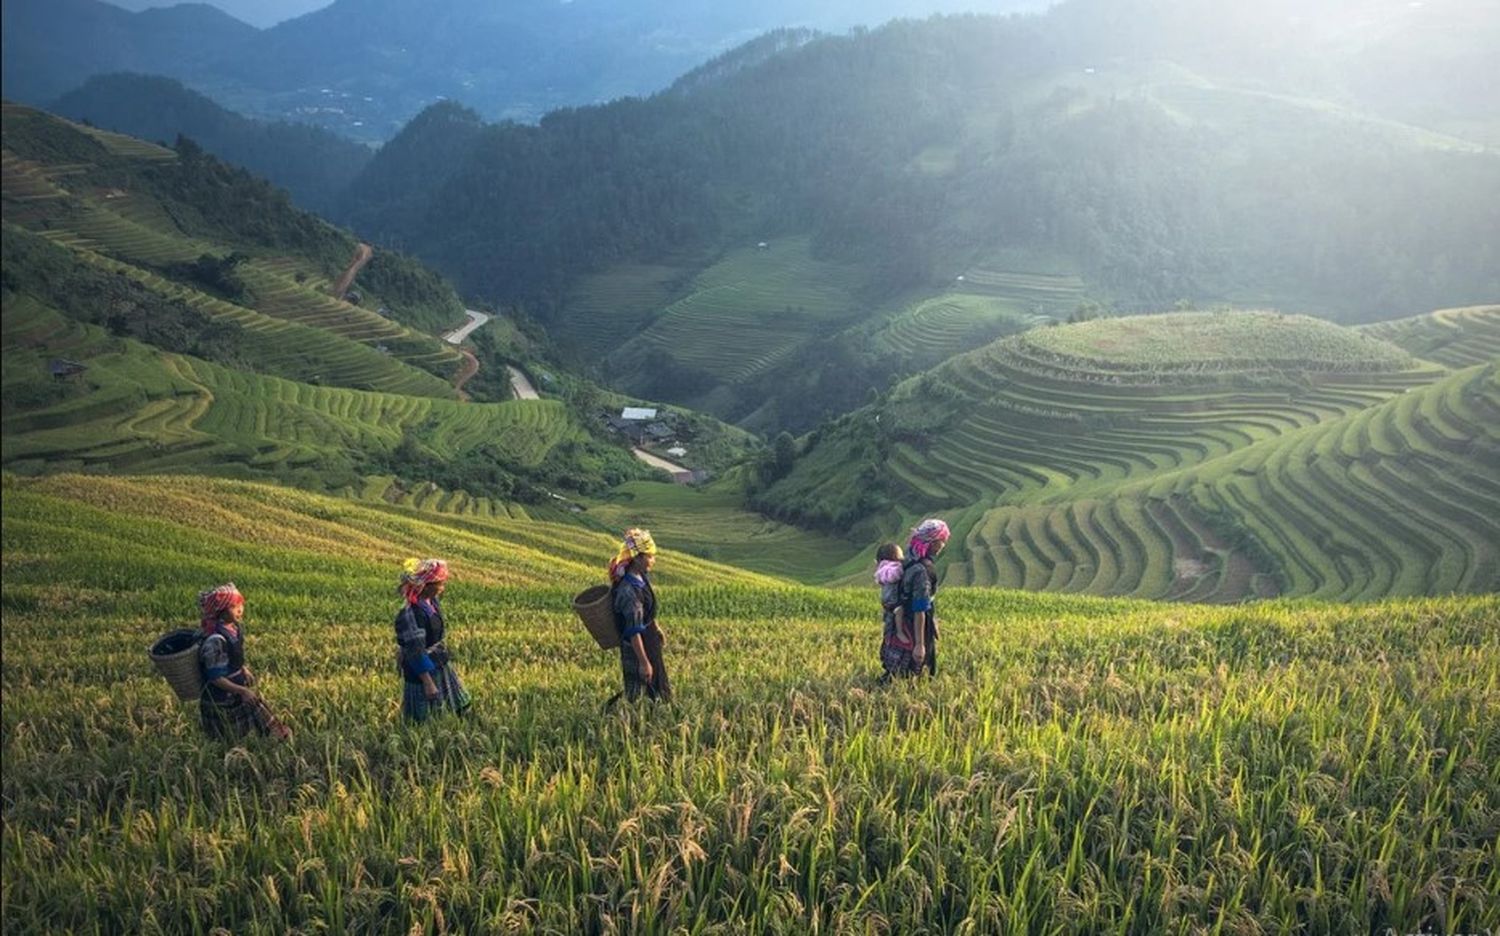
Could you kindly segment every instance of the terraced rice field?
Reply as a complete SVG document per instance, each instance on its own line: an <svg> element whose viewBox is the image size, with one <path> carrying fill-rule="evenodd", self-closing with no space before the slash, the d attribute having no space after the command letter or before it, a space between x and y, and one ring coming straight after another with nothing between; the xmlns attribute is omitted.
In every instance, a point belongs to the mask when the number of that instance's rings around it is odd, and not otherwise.
<svg viewBox="0 0 1500 936"><path fill-rule="evenodd" d="M1377 594L1433 594L1500 590L1500 390L1495 363L1469 369L1365 411L1238 453L1208 467L1152 482L1149 493L1186 496L1234 514L1262 541L1275 543L1289 589L1295 593L1350 600Z"/></svg>
<svg viewBox="0 0 1500 936"><path fill-rule="evenodd" d="M1020 331L1045 324L1052 319L1024 311L1011 300L959 293L950 293L922 301L895 317L875 335L876 347L931 365L983 344L1006 332Z"/></svg>
<svg viewBox="0 0 1500 936"><path fill-rule="evenodd" d="M956 580L970 583L1176 600L1233 601L1283 592L1336 599L1500 591L1500 385L1493 362L1394 397L1386 403L1322 422L1150 481L1122 485L1106 497L1046 505L1000 507L989 512L967 535L964 562L955 567ZM1225 527L1252 536L1266 548L1253 553L1224 539Z"/></svg>
<svg viewBox="0 0 1500 936"><path fill-rule="evenodd" d="M938 679L886 687L876 685L874 590L816 590L694 560L664 541L658 576L676 701L602 716L598 705L618 685L618 659L594 649L566 605L575 589L598 580L614 544L608 536L546 522L450 517L227 480L64 476L4 481L0 741L4 761L0 858L5 928L19 931L239 932L1042 932L1480 932L1495 922L1500 773L1500 603L1494 596L1347 606L1306 603L1214 609L973 589L946 590ZM247 595L247 654L266 698L296 733L287 745L210 743L145 660L144 647L165 629L193 623L196 591L231 578ZM392 573L407 554L450 558L448 645L476 701L470 717L407 728L396 717L401 686L391 670Z"/></svg>
<svg viewBox="0 0 1500 936"><path fill-rule="evenodd" d="M1430 366L1412 366L1391 345L1373 350L1361 371L1359 358L1306 362L1297 381L1276 378L1287 363L1241 368L1228 359L1196 358L1178 341L1182 354L1165 370L1128 358L1103 359L1063 353L1117 342L1122 349L1140 347L1132 320L1112 320L1105 326L1087 325L1035 330L950 361L935 373L943 391L963 401L958 414L923 451L905 443L894 446L889 468L920 497L956 506L1000 498L1077 495L1084 486L1100 488L1128 479L1208 461L1254 442L1359 410L1435 378L1440 372ZM1350 347L1363 354L1367 340L1355 337Z"/></svg>
<svg viewBox="0 0 1500 936"><path fill-rule="evenodd" d="M138 267L77 247L75 251L82 262L132 278L165 298L180 300L211 318L231 322L241 327L240 351L260 369L294 379L326 385L450 399L458 397L451 385L438 377L378 349L378 345L344 339L330 330L268 316L249 308L204 293Z"/></svg>
<svg viewBox="0 0 1500 936"><path fill-rule="evenodd" d="M384 344L399 361L431 371L452 371L459 365L459 354L431 336L419 336L392 320L317 291L315 283L301 282L282 272L283 266L278 261L254 261L244 265L237 271L252 293L248 304L261 315L325 331L331 336L367 346L371 351ZM101 254L134 266L144 265L157 267L194 260L205 252L224 256L229 250L204 242L164 233L127 219L108 206L85 205L52 220L43 234L54 242L88 254ZM447 394L440 381L430 381L426 391ZM139 279L167 282L144 270Z"/></svg>
<svg viewBox="0 0 1500 936"><path fill-rule="evenodd" d="M88 348L88 382L60 403L6 418L4 463L135 471L275 472L317 465L329 454L346 458L393 449L410 432L437 457L453 456L487 445L519 465L537 465L553 447L580 435L562 403L553 400L462 405L458 401L312 385L222 367L124 342L114 351L98 331L79 327L32 304L16 304L5 311L5 368L16 379L43 368L47 355Z"/></svg>
<svg viewBox="0 0 1500 936"><path fill-rule="evenodd" d="M232 247L184 235L162 205L144 193L115 188L70 190L66 181L74 174L89 171L91 165L43 165L22 160L6 150L0 170L0 193L5 201L5 220L78 252L82 260L99 265L102 257L114 261L140 282L185 299L213 316L257 320L256 314L327 333L316 337L305 330L288 332L272 355L289 375L354 387L453 396L448 380L461 364L461 354L432 336L419 334L385 317L331 297L326 277L310 271L306 261L280 256L256 258L236 271L248 287L247 310L197 292L191 284L172 282L159 275L162 268L195 260L202 255L228 256ZM138 163L176 157L169 152L116 134L90 133L111 153ZM257 331L273 332L264 322L254 321ZM393 358L390 364L376 360L377 356Z"/></svg>
<svg viewBox="0 0 1500 936"><path fill-rule="evenodd" d="M1440 311L1420 316L1362 327L1365 333L1403 348L1414 356L1450 367L1461 368L1484 363L1500 356L1500 306L1482 306Z"/></svg>
<svg viewBox="0 0 1500 936"><path fill-rule="evenodd" d="M172 150L163 146L123 134L69 121L70 125L92 137L113 154L139 160L165 162L176 160L178 155Z"/></svg>
<svg viewBox="0 0 1500 936"><path fill-rule="evenodd" d="M673 360L711 374L728 384L744 381L784 360L812 337L832 331L855 315L858 305L852 293L858 282L857 270L812 258L806 238L792 238L764 249L750 248L735 251L697 276L688 295L663 309L650 326L623 347L615 360L621 368L656 350L669 355Z"/></svg>
<svg viewBox="0 0 1500 936"><path fill-rule="evenodd" d="M956 291L1005 301L1020 311L1062 319L1076 309L1087 297L1085 284L1078 275L1047 272L1028 272L987 268L982 266L965 271L961 282L956 284Z"/></svg>
<svg viewBox="0 0 1500 936"><path fill-rule="evenodd" d="M626 264L580 278L552 328L559 338L587 355L602 357L638 331L651 317L671 303L677 282L687 274L683 268L664 265Z"/></svg>

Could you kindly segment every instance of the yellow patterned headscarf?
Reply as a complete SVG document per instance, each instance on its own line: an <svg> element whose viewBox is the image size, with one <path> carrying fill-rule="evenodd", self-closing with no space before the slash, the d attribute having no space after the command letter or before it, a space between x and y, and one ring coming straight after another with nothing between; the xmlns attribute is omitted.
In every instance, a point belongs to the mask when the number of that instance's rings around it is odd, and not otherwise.
<svg viewBox="0 0 1500 936"><path fill-rule="evenodd" d="M446 561L435 559L420 560L412 557L403 564L397 591L406 597L408 602L414 604L418 601L423 590L429 583L446 581L450 575Z"/></svg>
<svg viewBox="0 0 1500 936"><path fill-rule="evenodd" d="M633 528L624 533L621 549L609 566L610 579L617 579L623 575L625 567L637 556L656 556L657 547L649 530Z"/></svg>

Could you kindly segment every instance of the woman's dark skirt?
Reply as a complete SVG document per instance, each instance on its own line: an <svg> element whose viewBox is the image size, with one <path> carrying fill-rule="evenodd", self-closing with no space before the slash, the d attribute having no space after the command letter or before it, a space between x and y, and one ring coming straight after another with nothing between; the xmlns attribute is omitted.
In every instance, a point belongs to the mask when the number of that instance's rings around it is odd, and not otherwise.
<svg viewBox="0 0 1500 936"><path fill-rule="evenodd" d="M472 700L451 663L440 667L431 674L439 692L438 699L428 701L422 682L404 681L402 712L404 718L413 722L421 723L436 715L444 713L462 714L471 706Z"/></svg>

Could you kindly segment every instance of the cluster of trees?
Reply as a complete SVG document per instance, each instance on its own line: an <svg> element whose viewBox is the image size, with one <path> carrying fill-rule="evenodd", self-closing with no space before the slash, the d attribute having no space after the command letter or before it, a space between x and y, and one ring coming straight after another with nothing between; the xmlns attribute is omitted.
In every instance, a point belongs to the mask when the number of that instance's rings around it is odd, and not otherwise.
<svg viewBox="0 0 1500 936"><path fill-rule="evenodd" d="M247 304L248 289L236 270L247 258L238 251L221 257L210 253L201 254L195 261L171 264L162 270L168 277L187 280L200 289L240 304Z"/></svg>
<svg viewBox="0 0 1500 936"><path fill-rule="evenodd" d="M170 141L185 135L225 161L241 166L287 190L299 206L329 216L337 209L339 195L368 164L373 154L370 148L323 129L299 123L258 121L236 114L170 78L130 73L98 75L58 99L50 108L57 114L150 141Z"/></svg>
<svg viewBox="0 0 1500 936"><path fill-rule="evenodd" d="M0 266L0 285L7 294L28 295L79 321L101 327L117 337L129 337L159 348L239 368L247 368L241 349L239 324L213 319L180 300L162 296L123 273L107 272L77 261L69 251L27 231L8 229L3 240L3 262Z"/></svg>

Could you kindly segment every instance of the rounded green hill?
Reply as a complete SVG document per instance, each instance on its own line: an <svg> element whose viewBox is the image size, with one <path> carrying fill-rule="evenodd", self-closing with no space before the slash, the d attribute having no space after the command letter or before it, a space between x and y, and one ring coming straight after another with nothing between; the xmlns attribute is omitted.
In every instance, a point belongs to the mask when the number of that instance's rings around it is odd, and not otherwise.
<svg viewBox="0 0 1500 936"><path fill-rule="evenodd" d="M1263 311L1187 312L1105 319L1032 331L1011 341L1018 350L1042 361L1106 371L1187 371L1209 369L1217 371L1285 369L1336 371L1387 371L1409 366L1410 356L1389 342L1315 318Z"/></svg>

